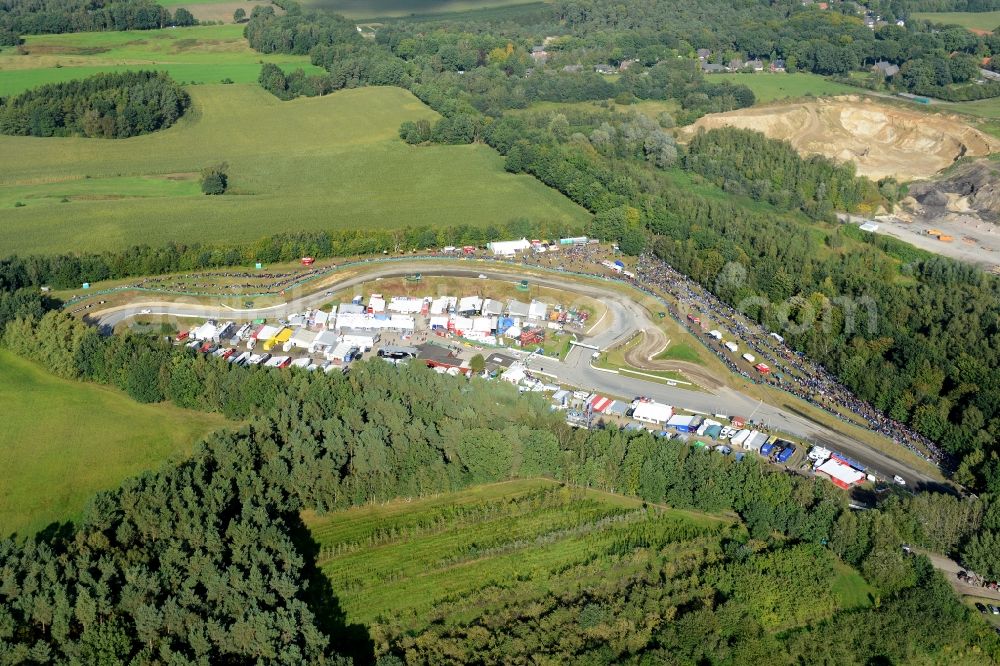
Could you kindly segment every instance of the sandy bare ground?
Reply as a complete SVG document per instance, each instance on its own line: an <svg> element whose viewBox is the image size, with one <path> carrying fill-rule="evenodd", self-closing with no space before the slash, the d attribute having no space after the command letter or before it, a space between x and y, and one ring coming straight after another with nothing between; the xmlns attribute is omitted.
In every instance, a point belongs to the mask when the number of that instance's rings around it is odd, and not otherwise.
<svg viewBox="0 0 1000 666"><path fill-rule="evenodd" d="M884 233L909 243L922 249L955 259L983 266L987 270L997 271L1000 267L1000 227L991 223L965 215L955 213L932 219L914 218L910 223L895 215L876 217L879 227L877 233ZM926 233L931 229L935 229L953 237L952 242L943 242Z"/></svg>
<svg viewBox="0 0 1000 666"><path fill-rule="evenodd" d="M681 132L681 139L688 139L700 128L708 129L730 126L759 131L772 138L788 140L801 154L818 154L841 161L854 161L859 174L876 179L891 176L903 181L930 177L963 156L984 156L1000 150L1000 142L962 122L956 116L928 113L885 105L853 96L843 96L817 101L765 106L705 116Z"/></svg>

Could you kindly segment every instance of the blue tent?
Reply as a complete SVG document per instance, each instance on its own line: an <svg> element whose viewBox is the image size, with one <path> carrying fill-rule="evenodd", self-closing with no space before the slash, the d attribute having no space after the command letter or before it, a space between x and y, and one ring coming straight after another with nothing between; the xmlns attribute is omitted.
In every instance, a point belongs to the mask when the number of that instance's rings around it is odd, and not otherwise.
<svg viewBox="0 0 1000 666"><path fill-rule="evenodd" d="M621 260L617 260L613 263L619 267L623 268L626 266L625 265Z"/></svg>

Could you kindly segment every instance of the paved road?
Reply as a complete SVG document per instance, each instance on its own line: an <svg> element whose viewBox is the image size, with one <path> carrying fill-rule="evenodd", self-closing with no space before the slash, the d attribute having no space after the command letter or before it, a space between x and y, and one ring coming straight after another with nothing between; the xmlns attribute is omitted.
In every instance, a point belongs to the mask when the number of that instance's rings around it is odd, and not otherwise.
<svg viewBox="0 0 1000 666"><path fill-rule="evenodd" d="M834 430L803 415L760 402L727 387L713 392L695 391L595 369L590 365L592 350L575 346L564 362L540 357L532 358L531 367L553 375L563 382L586 389L628 398L641 395L684 409L710 414L740 415L766 424L770 428L838 450L866 465L872 471L888 478L898 474L911 486L937 482L933 478L903 462L859 442L843 432ZM103 327L113 327L148 310L148 314L198 318L247 319L262 317L279 318L327 303L331 298L325 294L328 289L342 290L381 278L397 277L419 272L427 276L452 276L472 278L484 273L491 279L518 282L525 278L524 272L508 270L502 267L430 265L426 262L404 263L389 264L373 263L371 269L361 274L319 288L316 292L293 298L285 303L265 308L237 309L221 306L147 301L89 313ZM655 326L647 311L618 291L598 284L583 283L555 276L531 274L532 283L579 293L598 299L608 306L607 322L602 322L600 331L585 342L604 349L633 336L636 330Z"/></svg>

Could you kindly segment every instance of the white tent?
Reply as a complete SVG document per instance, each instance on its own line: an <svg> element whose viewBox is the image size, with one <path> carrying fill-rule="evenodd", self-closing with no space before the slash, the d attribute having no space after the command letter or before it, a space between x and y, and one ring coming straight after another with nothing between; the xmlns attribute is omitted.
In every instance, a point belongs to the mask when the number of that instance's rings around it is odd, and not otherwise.
<svg viewBox="0 0 1000 666"><path fill-rule="evenodd" d="M517 326L510 326L504 333L504 337L515 338L519 338L522 332L521 328Z"/></svg>
<svg viewBox="0 0 1000 666"><path fill-rule="evenodd" d="M495 329L497 324L497 317L477 317L473 319L472 331L479 333L487 333Z"/></svg>
<svg viewBox="0 0 1000 666"><path fill-rule="evenodd" d="M532 301L529 306L528 317L534 319L545 319L548 307L545 303L537 301Z"/></svg>
<svg viewBox="0 0 1000 666"><path fill-rule="evenodd" d="M214 324L210 322L207 322L202 325L194 329L190 333L190 337L196 340L213 340L217 337L218 331L218 327Z"/></svg>
<svg viewBox="0 0 1000 666"><path fill-rule="evenodd" d="M449 319L448 316L439 315L430 317L429 325L431 329L440 328L444 329L447 328Z"/></svg>
<svg viewBox="0 0 1000 666"><path fill-rule="evenodd" d="M749 437L745 439L742 445L750 451L759 452L769 438L768 434L755 431L753 431Z"/></svg>
<svg viewBox="0 0 1000 666"><path fill-rule="evenodd" d="M482 309L483 300L477 296L468 296L460 299L457 307L457 311L463 313L478 312Z"/></svg>
<svg viewBox="0 0 1000 666"><path fill-rule="evenodd" d="M386 307L386 303L384 299L378 296L372 295L369 301L368 308L374 313L380 313L385 311Z"/></svg>
<svg viewBox="0 0 1000 666"><path fill-rule="evenodd" d="M831 458L817 468L817 471L827 475L838 485L842 487L848 487L857 483L865 478L865 474L835 459Z"/></svg>
<svg viewBox="0 0 1000 666"><path fill-rule="evenodd" d="M531 245L527 239L523 238L519 240L490 242L486 247L496 255L501 256L511 256L518 252L528 249Z"/></svg>
<svg viewBox="0 0 1000 666"><path fill-rule="evenodd" d="M430 313L433 315L437 315L446 314L451 307L455 307L457 303L457 298L453 297L440 297L432 301L430 308Z"/></svg>
<svg viewBox="0 0 1000 666"><path fill-rule="evenodd" d="M512 317L527 317L530 309L530 305L513 299L508 302L508 316Z"/></svg>
<svg viewBox="0 0 1000 666"><path fill-rule="evenodd" d="M348 353L357 346L347 342L341 342L331 351L326 354L327 359L336 363L343 363Z"/></svg>
<svg viewBox="0 0 1000 666"><path fill-rule="evenodd" d="M639 402L633 412L633 417L637 420L651 423L662 424L670 420L673 414L673 408L666 404L655 402Z"/></svg>
<svg viewBox="0 0 1000 666"><path fill-rule="evenodd" d="M307 349L311 348L318 334L315 332L302 328L300 328L294 332L290 340L292 346L299 348Z"/></svg>
<svg viewBox="0 0 1000 666"><path fill-rule="evenodd" d="M467 331L471 332L473 329L473 319L468 317L460 316L456 316L453 320L454 327L456 331L463 332Z"/></svg>
<svg viewBox="0 0 1000 666"><path fill-rule="evenodd" d="M417 314L423 309L424 300L419 298L401 297L393 297L387 307L388 311L404 314Z"/></svg>
<svg viewBox="0 0 1000 666"><path fill-rule="evenodd" d="M519 384L526 376L524 366L519 363L514 363L501 375L501 379L509 382L513 384Z"/></svg>
<svg viewBox="0 0 1000 666"><path fill-rule="evenodd" d="M752 431L748 429L742 429L731 437L731 442L737 445L741 445L753 434L757 431Z"/></svg>
<svg viewBox="0 0 1000 666"><path fill-rule="evenodd" d="M498 316L502 314L503 310L503 306L502 302L487 298L483 301L482 308L482 314L485 316Z"/></svg>
<svg viewBox="0 0 1000 666"><path fill-rule="evenodd" d="M265 325L256 334L255 338L260 341L266 341L274 337L279 333L281 329L275 326Z"/></svg>
<svg viewBox="0 0 1000 666"><path fill-rule="evenodd" d="M373 348L378 339L377 333L371 333L360 331L352 331L346 332L342 335L341 341L357 347L362 351L367 351Z"/></svg>
<svg viewBox="0 0 1000 666"><path fill-rule="evenodd" d="M414 317L409 315L397 314L392 314L386 322L387 327L400 332L411 333L414 331L415 327Z"/></svg>

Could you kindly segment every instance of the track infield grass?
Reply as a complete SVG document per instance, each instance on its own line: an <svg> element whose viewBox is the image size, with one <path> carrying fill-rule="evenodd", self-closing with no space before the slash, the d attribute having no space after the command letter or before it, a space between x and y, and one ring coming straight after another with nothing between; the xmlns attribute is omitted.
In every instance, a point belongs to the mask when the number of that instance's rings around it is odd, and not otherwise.
<svg viewBox="0 0 1000 666"><path fill-rule="evenodd" d="M188 456L196 440L227 423L222 417L179 409L170 405L142 405L112 388L58 378L40 367L5 350L0 350L0 400L4 406L4 427L0 433L0 535L6 536L15 531L25 534L42 528L52 522L70 520L80 515L90 497L99 490L112 488L125 478L157 467L172 456Z"/></svg>
<svg viewBox="0 0 1000 666"><path fill-rule="evenodd" d="M0 136L0 154L16 154L19 158L0 172L0 209L6 224L0 226L0 248L19 253L108 250L139 244L161 245L170 242L252 241L279 232L365 228L390 228L410 225L499 224L521 217L583 224L588 213L530 176L505 173L502 157L484 145L409 147L397 137L402 120L435 119L438 115L401 88L364 88L341 91L328 96L283 102L254 85L189 86L193 108L172 128L144 136L117 140ZM197 174L204 167L228 161L230 186L226 196L206 197L197 190Z"/></svg>

